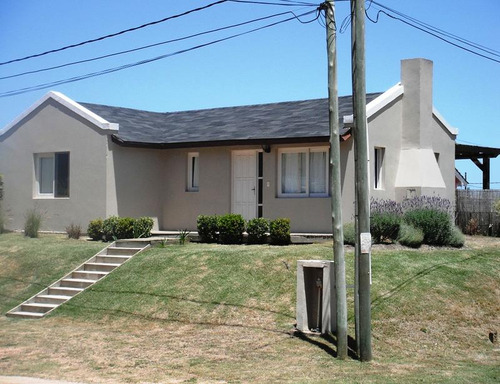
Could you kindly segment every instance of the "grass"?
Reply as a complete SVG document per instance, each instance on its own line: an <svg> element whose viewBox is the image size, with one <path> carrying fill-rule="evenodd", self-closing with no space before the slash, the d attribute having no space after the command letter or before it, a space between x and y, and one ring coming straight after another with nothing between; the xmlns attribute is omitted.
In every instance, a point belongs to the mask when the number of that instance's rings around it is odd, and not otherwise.
<svg viewBox="0 0 500 384"><path fill-rule="evenodd" d="M330 338L296 337L291 334L295 318L296 261L300 259L331 259L330 244L281 247L263 245L247 246L226 246L206 244L169 245L142 253L103 280L41 320L0 319L0 370L3 374L33 376L89 382L193 382L394 383L497 383L500 379L500 349L488 341L488 332L500 329L499 239L485 246L455 250L425 248L419 251L379 247L373 252L372 321L374 362L362 364L351 358L343 362L335 359L335 343ZM0 307L4 312L39 289L37 284L46 285L103 247L103 243L92 243L47 236L32 240L15 234L0 235ZM352 282L353 253L347 252L347 281ZM349 289L349 305L352 309L352 293Z"/></svg>

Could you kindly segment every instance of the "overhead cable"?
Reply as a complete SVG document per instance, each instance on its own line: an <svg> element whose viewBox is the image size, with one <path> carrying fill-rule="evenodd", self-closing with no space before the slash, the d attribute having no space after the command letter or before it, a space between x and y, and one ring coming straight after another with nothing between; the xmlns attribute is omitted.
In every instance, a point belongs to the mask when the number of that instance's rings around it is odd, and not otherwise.
<svg viewBox="0 0 500 384"><path fill-rule="evenodd" d="M2 62L0 62L0 66L30 59L58 52L92 43L121 35L129 32L136 31L140 29L165 22L169 20L175 19L192 13L200 11L228 1L229 0L220 0L204 6L189 10L176 15L170 16L151 22L146 23L139 26L134 27L110 34L78 43L65 46L60 48L54 49L40 53L27 56Z"/></svg>
<svg viewBox="0 0 500 384"><path fill-rule="evenodd" d="M12 96L49 88L64 84L80 81L86 79L120 71L126 69L146 64L185 53L212 45L261 30L268 28L296 19L302 22L299 18L316 12L316 10L312 10L297 16L292 12L285 12L292 15L291 17L272 23L256 28L213 41L159 56L124 65L82 75L48 83L44 83L38 85L0 93L0 98ZM316 20L318 16L307 22L312 22Z"/></svg>

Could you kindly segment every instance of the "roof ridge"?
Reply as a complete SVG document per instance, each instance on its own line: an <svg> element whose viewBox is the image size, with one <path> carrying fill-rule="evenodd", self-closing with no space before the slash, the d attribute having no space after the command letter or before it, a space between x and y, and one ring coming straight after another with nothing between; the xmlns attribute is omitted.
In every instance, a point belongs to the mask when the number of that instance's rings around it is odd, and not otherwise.
<svg viewBox="0 0 500 384"><path fill-rule="evenodd" d="M78 102L79 104L84 105L90 105L109 108L123 109L127 110L150 113L158 114L162 115L180 113L196 112L205 111L222 110L242 108L250 108L264 106L283 105L288 104L310 102L318 101L323 100L327 100L326 96L321 98L304 99L296 100L280 101L276 102L262 103L252 104L238 105L217 107L205 108L190 109L169 111L165 111L161 112L142 109L118 106L103 104L84 102ZM383 92L371 92L366 94L366 96L379 95L383 94ZM352 95L344 95L339 97L339 99L348 98L352 97Z"/></svg>

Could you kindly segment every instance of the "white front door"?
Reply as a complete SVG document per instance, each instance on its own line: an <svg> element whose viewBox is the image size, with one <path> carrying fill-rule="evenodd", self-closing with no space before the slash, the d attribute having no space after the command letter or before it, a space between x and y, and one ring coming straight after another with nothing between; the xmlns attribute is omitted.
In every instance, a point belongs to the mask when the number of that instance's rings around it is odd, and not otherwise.
<svg viewBox="0 0 500 384"><path fill-rule="evenodd" d="M256 151L234 151L232 157L232 213L241 214L246 221L256 217L257 206L256 202L257 190L256 177L257 179L256 168Z"/></svg>

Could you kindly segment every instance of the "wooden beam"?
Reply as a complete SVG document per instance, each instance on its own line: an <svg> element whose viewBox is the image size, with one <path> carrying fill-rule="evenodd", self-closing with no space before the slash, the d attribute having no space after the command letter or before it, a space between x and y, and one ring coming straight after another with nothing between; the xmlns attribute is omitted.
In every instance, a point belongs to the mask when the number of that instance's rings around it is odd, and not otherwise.
<svg viewBox="0 0 500 384"><path fill-rule="evenodd" d="M483 190L489 190L490 188L490 158L483 158L483 165L482 163L483 169L482 167L483 175Z"/></svg>

